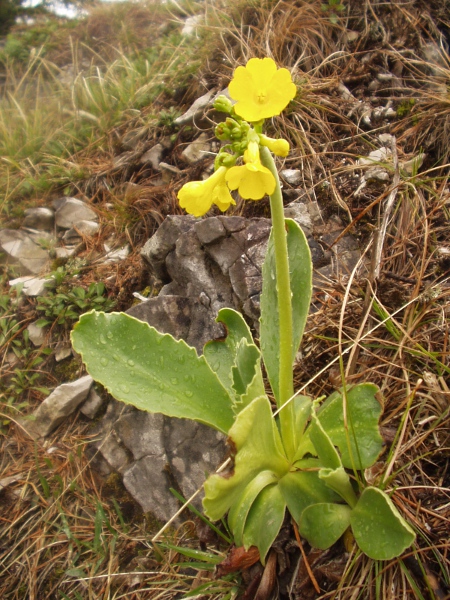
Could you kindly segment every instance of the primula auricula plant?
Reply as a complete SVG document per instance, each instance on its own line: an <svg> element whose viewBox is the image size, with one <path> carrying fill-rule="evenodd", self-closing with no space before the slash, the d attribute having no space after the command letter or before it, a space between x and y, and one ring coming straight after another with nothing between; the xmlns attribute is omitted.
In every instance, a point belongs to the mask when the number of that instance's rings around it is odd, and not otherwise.
<svg viewBox="0 0 450 600"><path fill-rule="evenodd" d="M384 490L367 484L363 472L375 463L383 447L378 425L382 410L376 385L368 383L345 387L321 402L294 393L293 366L308 315L312 286L312 267L308 244L302 231L293 220L284 219L280 185L272 153L285 157L290 149L286 140L267 138L262 132L264 120L279 114L295 96L296 90L288 70L278 68L270 58L248 60L246 67L238 66L228 89L234 104L223 95L215 100L215 108L229 115L216 129L216 136L225 143L216 158L214 172L208 179L184 184L178 195L182 208L200 218L215 204L223 211L235 203L229 190L237 190L244 199L258 200L270 194L272 229L263 269L259 348L241 314L232 309L221 309L217 318L227 332L225 339L208 341L200 358L192 347L125 314L92 312L82 316L71 335L75 350L81 354L89 372L118 399L143 410L196 420L229 435L234 453L233 469L225 476L216 473L205 481L204 511L214 521L226 516L237 546L258 546L262 562L281 528L287 509L297 524L300 533L313 547L327 549L349 528L359 548L371 558L383 560L398 556L413 543L415 535ZM276 411L266 393L261 367L263 361L276 405Z"/></svg>

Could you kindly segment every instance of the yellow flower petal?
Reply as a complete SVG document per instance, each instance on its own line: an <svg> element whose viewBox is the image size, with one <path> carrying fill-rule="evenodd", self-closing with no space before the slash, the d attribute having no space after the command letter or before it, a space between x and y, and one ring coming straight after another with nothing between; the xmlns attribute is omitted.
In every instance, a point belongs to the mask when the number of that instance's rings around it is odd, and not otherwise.
<svg viewBox="0 0 450 600"><path fill-rule="evenodd" d="M225 185L225 176L227 169L226 167L219 167L216 172L212 174L209 178L203 181L195 181L186 183L179 191L177 195L181 207L185 209L190 214L196 217L200 217L210 210L212 204L216 202L215 198L217 198L223 207L225 203L223 192L216 192L216 188ZM230 195L231 200L228 205L234 202Z"/></svg>
<svg viewBox="0 0 450 600"><path fill-rule="evenodd" d="M256 164L249 162L242 166L237 166L230 168L226 176L226 180L231 190L237 189L242 198L256 200L263 198L266 194L270 195L274 192L276 184L275 179L271 172L260 164Z"/></svg>
<svg viewBox="0 0 450 600"><path fill-rule="evenodd" d="M224 180L224 182L216 186L213 191L213 203L216 204L221 211L224 212L231 206L229 205L235 205L236 203L232 197L226 184Z"/></svg>
<svg viewBox="0 0 450 600"><path fill-rule="evenodd" d="M235 71L233 78L228 87L230 95L236 102L234 109L237 115L250 122L254 122L277 115L281 112L296 95L296 87L293 83L289 71L283 68L277 69L275 62L269 58L260 59L254 58L248 61L246 67L239 66Z"/></svg>

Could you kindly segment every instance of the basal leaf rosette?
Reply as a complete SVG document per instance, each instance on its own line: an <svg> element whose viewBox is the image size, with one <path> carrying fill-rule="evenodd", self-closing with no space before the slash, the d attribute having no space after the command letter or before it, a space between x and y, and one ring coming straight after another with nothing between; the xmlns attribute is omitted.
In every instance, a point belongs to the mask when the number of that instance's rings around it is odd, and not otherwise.
<svg viewBox="0 0 450 600"><path fill-rule="evenodd" d="M240 66L235 70L233 78L228 87L231 98L237 101L233 108L237 115L250 122L257 122L280 114L296 95L296 87L292 80L290 72L284 68L278 69L276 63L268 57L262 59L254 58L250 59L245 66Z"/></svg>
<svg viewBox="0 0 450 600"><path fill-rule="evenodd" d="M307 506L321 502L333 502L339 497L319 479L317 461L308 464L308 470L291 470L268 398L262 396L255 399L238 414L234 423L229 432L229 436L236 453L233 471L225 476L217 474L210 477L205 484L205 496L203 503L206 515L213 520L218 520L228 512L228 522L237 546L243 545L247 548L253 545L258 547L262 562L280 530L287 507L294 518L298 518Z"/></svg>

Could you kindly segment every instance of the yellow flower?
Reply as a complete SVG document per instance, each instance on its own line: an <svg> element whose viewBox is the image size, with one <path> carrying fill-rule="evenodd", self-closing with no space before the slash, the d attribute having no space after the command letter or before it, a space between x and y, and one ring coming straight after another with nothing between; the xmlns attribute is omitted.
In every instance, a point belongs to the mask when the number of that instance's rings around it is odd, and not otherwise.
<svg viewBox="0 0 450 600"><path fill-rule="evenodd" d="M238 189L242 198L256 200L263 198L266 194L270 195L274 192L276 185L275 179L270 170L263 166L260 160L258 142L250 142L247 149L244 154L244 165L240 166L235 166L229 169L226 175L226 180L230 189L234 190Z"/></svg>
<svg viewBox="0 0 450 600"><path fill-rule="evenodd" d="M290 147L288 142L284 138L276 139L268 137L262 134L259 135L261 145L267 147L274 155L282 157L286 157L289 153Z"/></svg>
<svg viewBox="0 0 450 600"><path fill-rule="evenodd" d="M290 73L286 68L277 69L275 62L269 58L251 58L245 67L240 66L235 70L233 78L228 87L229 93L232 99L236 100L234 107L235 113L247 121L254 122L280 114L283 110L296 95L296 87L292 81Z"/></svg>
<svg viewBox="0 0 450 600"><path fill-rule="evenodd" d="M198 218L208 212L213 204L216 204L222 212L226 211L231 204L236 205L225 183L225 177L227 169L224 165L216 170L209 178L203 181L195 181L186 183L179 191L177 195L181 207L191 214Z"/></svg>

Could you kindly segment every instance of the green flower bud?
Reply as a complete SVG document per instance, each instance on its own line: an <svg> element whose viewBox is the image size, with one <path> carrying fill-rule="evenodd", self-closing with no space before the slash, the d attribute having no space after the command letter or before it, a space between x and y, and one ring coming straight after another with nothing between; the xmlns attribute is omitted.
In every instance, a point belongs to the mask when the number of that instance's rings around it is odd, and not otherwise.
<svg viewBox="0 0 450 600"><path fill-rule="evenodd" d="M229 127L227 126L225 122L220 122L215 128L215 135L218 139L222 141L226 141L230 139L230 135L231 135Z"/></svg>
<svg viewBox="0 0 450 600"><path fill-rule="evenodd" d="M231 111L233 107L233 103L224 95L220 95L214 100L213 105L214 109L220 112L222 112L230 114Z"/></svg>

